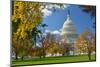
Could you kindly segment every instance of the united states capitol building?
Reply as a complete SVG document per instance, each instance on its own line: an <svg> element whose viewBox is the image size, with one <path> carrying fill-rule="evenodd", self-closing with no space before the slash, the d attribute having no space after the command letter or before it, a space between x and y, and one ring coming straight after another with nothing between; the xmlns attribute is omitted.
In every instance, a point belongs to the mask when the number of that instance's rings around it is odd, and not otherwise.
<svg viewBox="0 0 100 67"><path fill-rule="evenodd" d="M76 38L77 40L78 36L76 28L74 23L71 18L70 14L68 14L66 19L61 29L60 30L60 34L59 35L61 39L61 42L63 42L67 45L65 46L68 46L68 52L66 52L66 55L76 55L75 48ZM61 54L55 54L55 56L61 56ZM50 54L47 55L50 56ZM56 36L56 35L55 34L55 36Z"/></svg>
<svg viewBox="0 0 100 67"><path fill-rule="evenodd" d="M63 41L69 46L69 50L68 54L70 55L74 55L75 51L74 53L75 49L75 42L78 36L75 25L74 24L72 20L70 15L68 13L66 21L64 23L62 28L61 29L60 34L62 38L62 42Z"/></svg>

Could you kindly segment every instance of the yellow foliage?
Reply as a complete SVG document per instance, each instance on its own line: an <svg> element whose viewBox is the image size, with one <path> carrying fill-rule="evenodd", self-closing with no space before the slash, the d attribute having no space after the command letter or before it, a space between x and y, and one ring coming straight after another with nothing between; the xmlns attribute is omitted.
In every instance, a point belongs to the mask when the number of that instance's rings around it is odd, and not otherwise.
<svg viewBox="0 0 100 67"><path fill-rule="evenodd" d="M12 21L15 21L12 23L17 22L18 19L20 19L20 23L18 27L17 32L13 32L17 34L15 35L19 37L19 38L23 38L23 39L27 37L28 33L27 35L26 31L29 31L35 27L40 23L41 23L43 15L40 9L41 5L40 3L26 2L13 0L15 1L14 2L13 1L14 5L11 5L15 7L11 9L13 9Z"/></svg>

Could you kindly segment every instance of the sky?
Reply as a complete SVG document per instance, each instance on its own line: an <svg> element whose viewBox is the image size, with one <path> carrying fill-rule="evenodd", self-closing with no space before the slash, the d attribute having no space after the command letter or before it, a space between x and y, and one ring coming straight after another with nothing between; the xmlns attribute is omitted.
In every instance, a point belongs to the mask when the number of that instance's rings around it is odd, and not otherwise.
<svg viewBox="0 0 100 67"><path fill-rule="evenodd" d="M70 15L72 20L75 25L78 35L79 34L85 30L86 28L90 28L94 33L93 23L90 15L89 14L82 11L81 8L80 8L76 5L64 5L69 7L65 7L64 9L58 9L55 11L54 12L51 10L44 9L43 11L44 13L44 18L42 22L43 23L48 25L48 27L46 29L47 32L48 30L53 32L58 33L57 31L59 31L62 27L64 23L67 18L68 12L69 9L70 11Z"/></svg>

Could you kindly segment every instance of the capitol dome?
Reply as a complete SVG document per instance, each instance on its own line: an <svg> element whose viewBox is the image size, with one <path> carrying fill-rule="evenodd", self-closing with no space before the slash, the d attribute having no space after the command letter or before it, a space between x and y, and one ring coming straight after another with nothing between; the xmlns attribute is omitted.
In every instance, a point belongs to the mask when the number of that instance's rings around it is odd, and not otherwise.
<svg viewBox="0 0 100 67"><path fill-rule="evenodd" d="M72 20L69 14L68 13L67 18L62 27L60 31L60 33L62 40L63 41L70 44L74 44L77 38L77 34L78 36L75 25Z"/></svg>
<svg viewBox="0 0 100 67"><path fill-rule="evenodd" d="M67 19L66 21L65 21L61 30L61 35L68 34L76 34L77 32L76 33L76 28L72 20L71 19L71 18L68 14Z"/></svg>

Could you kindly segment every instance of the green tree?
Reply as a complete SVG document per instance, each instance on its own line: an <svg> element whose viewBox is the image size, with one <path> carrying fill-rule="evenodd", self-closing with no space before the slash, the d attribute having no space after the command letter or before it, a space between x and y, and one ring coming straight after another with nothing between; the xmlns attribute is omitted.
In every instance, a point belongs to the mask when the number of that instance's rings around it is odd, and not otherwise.
<svg viewBox="0 0 100 67"><path fill-rule="evenodd" d="M97 27L96 26L96 6L92 6L90 5L91 6L87 5L84 6L82 5L80 6L83 11L87 13L91 16L91 19L94 19L93 24L93 28Z"/></svg>

